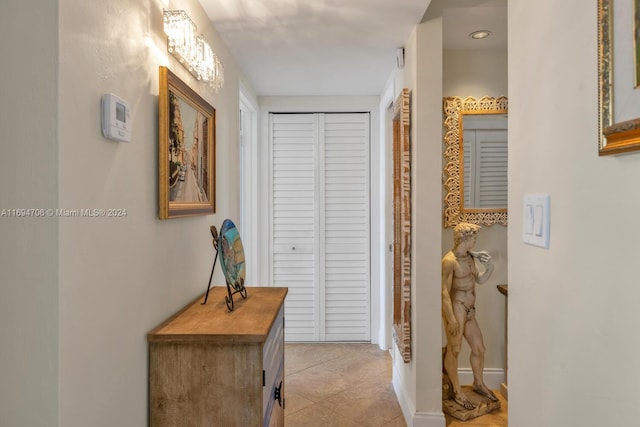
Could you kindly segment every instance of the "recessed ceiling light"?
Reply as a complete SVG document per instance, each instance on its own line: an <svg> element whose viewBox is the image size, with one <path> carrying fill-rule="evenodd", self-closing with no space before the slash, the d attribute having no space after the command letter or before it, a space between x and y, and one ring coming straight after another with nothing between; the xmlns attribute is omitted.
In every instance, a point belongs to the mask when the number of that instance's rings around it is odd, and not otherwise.
<svg viewBox="0 0 640 427"><path fill-rule="evenodd" d="M480 31L475 31L469 34L469 36L473 39L483 39L488 37L492 34L491 31L485 30L478 30Z"/></svg>

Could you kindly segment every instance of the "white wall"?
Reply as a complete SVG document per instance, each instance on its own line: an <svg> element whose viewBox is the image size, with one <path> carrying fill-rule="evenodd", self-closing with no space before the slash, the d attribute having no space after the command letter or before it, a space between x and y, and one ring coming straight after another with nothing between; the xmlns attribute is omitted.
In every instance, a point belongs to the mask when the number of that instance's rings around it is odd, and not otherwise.
<svg viewBox="0 0 640 427"><path fill-rule="evenodd" d="M433 130L441 128L442 114L442 83L443 79L442 64L442 18L434 18L417 26L417 68L415 98L415 112L412 117L413 137L412 154L415 154L412 171L413 201L413 231L414 230L412 255L414 272L411 279L415 286L414 315L416 336L417 386L417 410L428 414L441 411L441 347L436 345L441 335L441 269L440 265L441 249L437 242L441 241L442 201L440 196L442 169L442 138L440 133Z"/></svg>
<svg viewBox="0 0 640 427"><path fill-rule="evenodd" d="M7 0L0 2L0 51L2 55L0 124L2 155L0 159L0 266L0 337L2 341L0 353L0 425L15 427L50 427L58 425L58 346L57 337L58 315L58 288L57 223L54 218L32 217L16 217L12 209L56 208L58 187L57 170L58 145L57 126L57 4L47 0Z"/></svg>
<svg viewBox="0 0 640 427"><path fill-rule="evenodd" d="M405 68L393 77L391 83L398 94L404 86L411 89L412 210L412 304L411 308L412 346L412 360L406 365L395 347L393 355L393 383L407 422L409 426L444 426L445 421L441 407L441 322L440 295L442 223L441 177L442 165L442 133L432 131L442 127L442 18L438 17L419 24L405 44Z"/></svg>
<svg viewBox="0 0 640 427"><path fill-rule="evenodd" d="M505 297L497 291L496 285L507 283L507 227L499 225L482 228L475 248L489 251L493 258L495 269L488 282L477 288L477 318L482 330L486 349L485 362L485 380L490 387L497 389L504 380L505 356L505 326L506 322ZM508 85L507 70L507 50L490 49L492 50L444 50L443 96L458 96L464 98L471 96L478 98L485 96L507 96ZM460 366L462 370L461 377L462 383L470 383L469 345L464 344L459 359ZM453 247L453 228L443 229L442 256ZM443 186L443 198L445 193Z"/></svg>
<svg viewBox="0 0 640 427"><path fill-rule="evenodd" d="M4 287L0 305L0 321L3 343L10 343L12 350L0 352L3 377L0 404L0 424L10 426L141 426L147 424L147 354L146 333L206 289L214 254L208 227L228 217L237 220L239 212L238 123L240 71L196 0L173 1L147 0L52 2L2 2L0 29L3 57L13 58L3 65L3 102L0 113L4 147L0 175L6 184L2 191L2 208L120 208L128 210L124 218L51 218L47 220L0 218L3 246L1 259ZM167 65L217 109L217 215L162 221L157 219L158 165L158 65ZM166 52L166 40L162 28L162 8L185 9L225 64L225 87L217 94L198 82ZM110 91L129 101L132 107L133 134L131 143L117 143L101 137L99 96ZM12 44L17 33L22 38L18 52ZM225 282L217 270L213 285Z"/></svg>
<svg viewBox="0 0 640 427"><path fill-rule="evenodd" d="M63 426L139 426L147 423L147 348L144 334L206 289L214 254L209 229L210 224L220 225L225 218L239 219L238 121L239 101L238 68L196 0L171 2L123 0L104 2L60 2L60 120L59 203L61 207L127 208L127 218L81 219L60 219L60 419ZM157 220L157 106L159 65L167 65L216 108L216 215L163 221ZM165 36L162 29L162 7L185 9L223 61L225 68L225 86L218 94L197 81L172 57L167 57ZM113 92L129 101L133 108L133 135L131 144L111 142L100 136L99 99L104 92ZM214 277L214 285L225 283L219 269Z"/></svg>
<svg viewBox="0 0 640 427"><path fill-rule="evenodd" d="M598 121L596 0L539 1L511 0L509 4L509 209L510 213L509 238L509 424L520 427L638 425L636 408L640 402L640 391L637 385L640 372L637 356L640 351L637 308L640 295L637 269L640 232L637 219L640 206L637 187L640 180L640 152L599 158L597 150ZM546 191L551 197L551 237L549 250L522 244L523 194ZM620 67L631 67L632 59L630 55L616 59ZM615 34L614 39L632 36L628 34Z"/></svg>

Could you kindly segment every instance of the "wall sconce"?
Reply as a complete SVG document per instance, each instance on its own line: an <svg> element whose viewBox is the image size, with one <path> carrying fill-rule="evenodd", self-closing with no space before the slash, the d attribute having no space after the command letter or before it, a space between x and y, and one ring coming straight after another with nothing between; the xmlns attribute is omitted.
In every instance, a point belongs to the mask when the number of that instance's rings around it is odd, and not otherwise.
<svg viewBox="0 0 640 427"><path fill-rule="evenodd" d="M206 82L217 91L224 85L224 71L223 66L220 60L203 37L196 33L196 26L184 10L163 10L164 22L164 30L168 37L168 44L167 49L192 74L199 80Z"/></svg>

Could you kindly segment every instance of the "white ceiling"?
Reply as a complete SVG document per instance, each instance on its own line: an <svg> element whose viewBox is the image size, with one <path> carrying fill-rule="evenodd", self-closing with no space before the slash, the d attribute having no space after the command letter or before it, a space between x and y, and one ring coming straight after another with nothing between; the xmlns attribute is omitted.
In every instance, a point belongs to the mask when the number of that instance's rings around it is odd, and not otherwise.
<svg viewBox="0 0 640 427"><path fill-rule="evenodd" d="M396 51L408 38L415 25L421 21L429 4L430 0L199 0L221 37L232 53L259 96L365 95L379 95L396 63ZM495 35L471 47L495 48L504 31L504 45L506 46L506 0L434 0L428 12L440 8L443 17L446 48L465 48L470 31L480 29L491 29Z"/></svg>

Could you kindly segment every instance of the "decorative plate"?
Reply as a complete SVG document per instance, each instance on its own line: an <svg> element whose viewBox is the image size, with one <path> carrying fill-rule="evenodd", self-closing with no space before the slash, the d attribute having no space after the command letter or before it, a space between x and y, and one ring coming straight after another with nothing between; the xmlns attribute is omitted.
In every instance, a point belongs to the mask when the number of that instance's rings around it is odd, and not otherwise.
<svg viewBox="0 0 640 427"><path fill-rule="evenodd" d="M245 269L245 258L243 246L239 233L233 222L229 219L225 219L220 230L218 248L220 252L220 261L224 275L228 284L237 291L243 291L246 272Z"/></svg>

